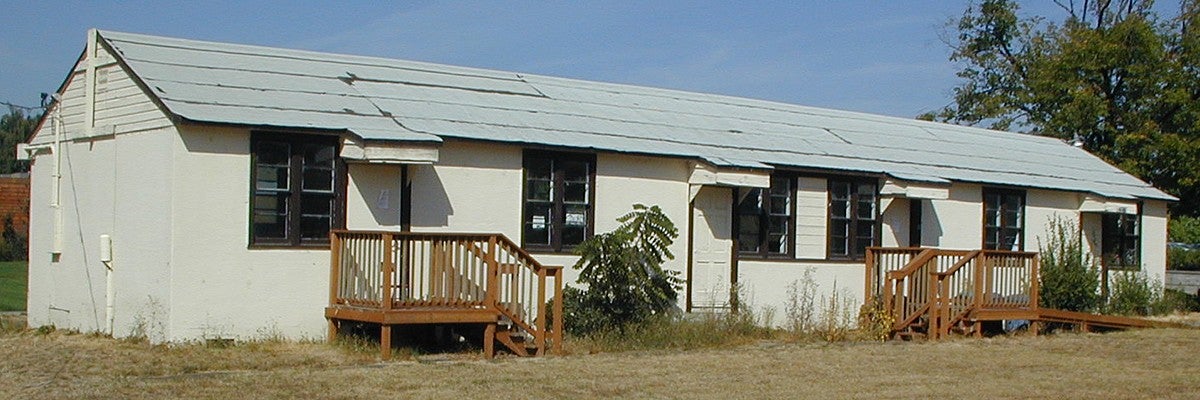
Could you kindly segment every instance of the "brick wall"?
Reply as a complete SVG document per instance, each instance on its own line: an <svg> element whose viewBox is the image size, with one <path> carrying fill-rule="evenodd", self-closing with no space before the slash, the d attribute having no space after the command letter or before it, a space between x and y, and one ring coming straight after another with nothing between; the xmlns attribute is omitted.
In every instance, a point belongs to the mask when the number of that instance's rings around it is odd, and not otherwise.
<svg viewBox="0 0 1200 400"><path fill-rule="evenodd" d="M10 214L13 216L14 224L17 229L22 232L28 237L28 228L30 196L30 181L28 175L22 174L0 176L0 225L5 217Z"/></svg>

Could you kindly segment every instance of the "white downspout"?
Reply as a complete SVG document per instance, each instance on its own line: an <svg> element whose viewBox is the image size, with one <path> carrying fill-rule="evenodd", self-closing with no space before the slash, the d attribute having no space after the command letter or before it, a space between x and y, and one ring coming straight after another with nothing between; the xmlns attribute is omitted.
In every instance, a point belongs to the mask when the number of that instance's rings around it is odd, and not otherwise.
<svg viewBox="0 0 1200 400"><path fill-rule="evenodd" d="M100 237L100 261L105 265L106 279L106 293L105 297L106 301L105 315L106 325L105 330L110 336L114 333L115 297L115 287L113 283L114 277L111 236L103 233Z"/></svg>

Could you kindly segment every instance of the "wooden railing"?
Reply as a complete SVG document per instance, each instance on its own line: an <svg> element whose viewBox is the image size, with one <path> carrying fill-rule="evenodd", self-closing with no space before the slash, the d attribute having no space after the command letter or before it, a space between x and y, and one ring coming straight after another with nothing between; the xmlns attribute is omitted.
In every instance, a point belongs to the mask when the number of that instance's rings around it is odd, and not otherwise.
<svg viewBox="0 0 1200 400"><path fill-rule="evenodd" d="M948 334L955 323L962 321L973 309L1036 309L1037 299L1038 253L983 250L968 251L956 250L900 248L868 248L867 263L868 293L878 297L880 303L893 317L893 329L899 332L925 316L928 323L927 333L932 339Z"/></svg>
<svg viewBox="0 0 1200 400"><path fill-rule="evenodd" d="M330 306L351 306L388 311L491 310L531 336L540 353L549 339L556 348L561 344L562 293L563 279L561 267L542 265L502 234L427 233L335 230L331 232L331 279ZM547 301L547 290L552 290L553 318L551 322Z"/></svg>

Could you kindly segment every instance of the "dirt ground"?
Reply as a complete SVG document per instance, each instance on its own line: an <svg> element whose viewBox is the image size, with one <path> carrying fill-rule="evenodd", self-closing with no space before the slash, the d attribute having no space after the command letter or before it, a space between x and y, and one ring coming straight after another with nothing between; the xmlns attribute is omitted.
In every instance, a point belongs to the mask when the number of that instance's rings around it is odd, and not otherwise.
<svg viewBox="0 0 1200 400"><path fill-rule="evenodd" d="M381 363L369 346L263 341L223 347L199 345L158 346L91 335L13 329L11 325L0 334L0 398L360 398L375 397L398 398L795 398L1196 398L1200 377L1196 372L1200 343L1200 329L1152 329L1102 334L1071 334L950 340L941 342L837 343L789 343L766 341L733 348L685 351L667 350L557 356L535 359L504 357L489 362L474 354L436 355L406 355L403 360Z"/></svg>

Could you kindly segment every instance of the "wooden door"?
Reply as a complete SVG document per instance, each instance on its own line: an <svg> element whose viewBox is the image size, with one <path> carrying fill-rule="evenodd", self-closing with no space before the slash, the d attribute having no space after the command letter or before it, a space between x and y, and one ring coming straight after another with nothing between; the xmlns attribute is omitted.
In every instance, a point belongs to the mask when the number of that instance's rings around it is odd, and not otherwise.
<svg viewBox="0 0 1200 400"><path fill-rule="evenodd" d="M703 187L694 200L692 228L693 244L691 273L688 279L692 311L723 311L728 309L730 305L732 230L732 195L731 188Z"/></svg>

